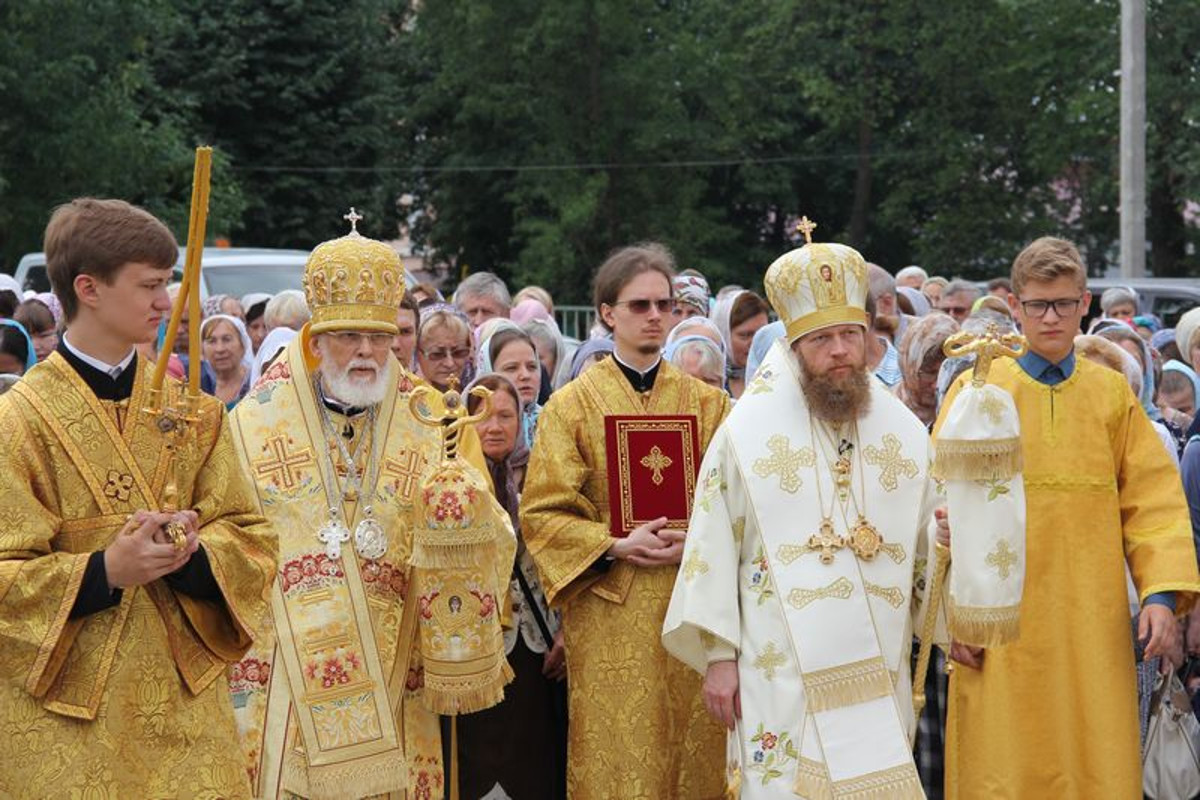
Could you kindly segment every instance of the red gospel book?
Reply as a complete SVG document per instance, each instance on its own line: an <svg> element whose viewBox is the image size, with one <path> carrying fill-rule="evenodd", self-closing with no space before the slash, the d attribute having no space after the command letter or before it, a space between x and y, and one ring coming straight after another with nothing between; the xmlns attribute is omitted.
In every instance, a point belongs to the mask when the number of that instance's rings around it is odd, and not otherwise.
<svg viewBox="0 0 1200 800"><path fill-rule="evenodd" d="M611 521L611 532L618 537L624 537L634 528L660 517L668 518L667 528L687 530L700 462L700 451L696 416L606 416L605 426Z"/></svg>

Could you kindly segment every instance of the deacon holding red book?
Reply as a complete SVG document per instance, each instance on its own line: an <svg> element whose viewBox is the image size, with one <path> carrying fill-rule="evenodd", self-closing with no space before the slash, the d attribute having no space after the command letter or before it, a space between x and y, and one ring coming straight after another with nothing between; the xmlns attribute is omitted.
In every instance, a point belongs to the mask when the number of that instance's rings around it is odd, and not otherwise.
<svg viewBox="0 0 1200 800"><path fill-rule="evenodd" d="M660 357L673 309L673 257L665 248L653 244L622 248L610 256L595 275L594 294L599 318L613 334L614 354L554 394L541 414L520 511L525 541L541 575L549 602L562 610L568 662L569 716L568 791L573 800L592 798L712 798L724 796L722 728L706 716L699 675L668 655L660 642L661 627L679 567L702 453L729 409L728 395L682 373Z"/></svg>

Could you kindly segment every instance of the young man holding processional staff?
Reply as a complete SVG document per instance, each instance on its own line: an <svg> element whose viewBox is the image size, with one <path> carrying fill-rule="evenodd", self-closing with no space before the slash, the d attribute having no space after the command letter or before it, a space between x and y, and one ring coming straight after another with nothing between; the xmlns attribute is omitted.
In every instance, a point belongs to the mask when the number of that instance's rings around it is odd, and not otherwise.
<svg viewBox="0 0 1200 800"><path fill-rule="evenodd" d="M223 407L191 382L186 390L137 358L135 347L155 338L161 321L171 310L166 289L178 252L168 228L146 211L117 200L78 199L56 209L45 232L49 278L68 320L59 348L0 399L0 519L0 751L1 796L182 797L250 797L223 675L248 648L265 609L265 590L274 577L276 543L237 461ZM205 190L194 207L187 280L196 294Z"/></svg>

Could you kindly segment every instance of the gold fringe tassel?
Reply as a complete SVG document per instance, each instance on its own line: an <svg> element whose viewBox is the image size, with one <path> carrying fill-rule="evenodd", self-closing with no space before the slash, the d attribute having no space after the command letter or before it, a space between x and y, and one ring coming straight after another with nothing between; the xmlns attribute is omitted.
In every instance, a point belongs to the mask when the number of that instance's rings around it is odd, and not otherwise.
<svg viewBox="0 0 1200 800"><path fill-rule="evenodd" d="M943 480L1009 480L1023 469L1020 438L1008 438L991 440L956 440L938 439L935 444L935 457L932 470L933 477Z"/></svg>
<svg viewBox="0 0 1200 800"><path fill-rule="evenodd" d="M499 704L504 699L504 687L513 680L514 673L502 655L496 668L490 671L490 675L482 679L472 676L466 679L431 674L427 666L422 694L422 704L432 712L443 715L454 715L481 711Z"/></svg>
<svg viewBox="0 0 1200 800"><path fill-rule="evenodd" d="M907 764L835 782L830 780L825 764L802 757L797 764L797 778L793 786L793 793L808 800L901 800L926 800L914 765Z"/></svg>
<svg viewBox="0 0 1200 800"><path fill-rule="evenodd" d="M387 795L391 792L403 791L407 785L407 767L403 754L396 750L346 764L308 765L304 754L292 750L284 762L282 781L285 789L313 800L336 800L349 796Z"/></svg>
<svg viewBox="0 0 1200 800"><path fill-rule="evenodd" d="M809 710L815 713L828 711L865 702L889 695L893 692L893 685L885 664L881 658L872 658L858 662L801 674Z"/></svg>
<svg viewBox="0 0 1200 800"><path fill-rule="evenodd" d="M825 765L812 759L801 757L798 762L796 770L797 777L793 786L793 793L808 800L833 800L831 784Z"/></svg>
<svg viewBox="0 0 1200 800"><path fill-rule="evenodd" d="M1016 641L1019 637L1019 605L1004 607L973 607L957 606L950 604L949 626L952 637L958 642L977 647L992 647Z"/></svg>
<svg viewBox="0 0 1200 800"><path fill-rule="evenodd" d="M444 531L437 531L426 529L419 529L414 533L413 548L409 562L411 566L419 568L446 569L468 569L488 565L495 559L495 538L490 529L485 529L481 532L472 532L472 535L448 540Z"/></svg>

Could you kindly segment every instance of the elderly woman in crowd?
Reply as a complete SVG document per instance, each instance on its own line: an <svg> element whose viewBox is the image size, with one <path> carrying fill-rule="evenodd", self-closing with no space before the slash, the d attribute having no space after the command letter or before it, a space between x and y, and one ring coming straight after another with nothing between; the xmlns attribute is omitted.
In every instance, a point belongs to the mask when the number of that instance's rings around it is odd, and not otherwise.
<svg viewBox="0 0 1200 800"><path fill-rule="evenodd" d="M284 327L298 331L311 319L311 312L308 306L303 292L298 290L286 290L278 293L268 301L264 309L263 318L267 333L277 328Z"/></svg>
<svg viewBox="0 0 1200 800"><path fill-rule="evenodd" d="M1103 316L1127 322L1131 321L1138 314L1138 295L1131 287L1118 286L1109 288L1102 293L1100 300L1100 305Z"/></svg>
<svg viewBox="0 0 1200 800"><path fill-rule="evenodd" d="M416 357L419 374L434 388L441 392L448 390L452 380L457 379L460 388L468 384L474 375L473 342L470 323L465 315L452 305L439 303L422 307L417 339Z"/></svg>
<svg viewBox="0 0 1200 800"><path fill-rule="evenodd" d="M474 384L491 389L491 414L475 425L498 502L509 512L519 545L510 585L513 623L504 636L507 659L516 676L505 689L503 702L489 709L457 718L460 795L464 798L501 797L558 799L565 797L566 734L565 653L559 615L549 608L534 564L522 540L518 510L529 452L521 432L521 398L518 388L502 375L494 373L481 376ZM469 396L467 409L475 414L481 401Z"/></svg>
<svg viewBox="0 0 1200 800"><path fill-rule="evenodd" d="M687 335L678 339L664 351L664 358L691 376L718 389L724 389L725 377L725 358L720 348L709 337L700 335Z"/></svg>
<svg viewBox="0 0 1200 800"><path fill-rule="evenodd" d="M227 409L231 411L250 389L253 361L251 340L240 319L226 314L216 314L206 318L201 325L201 337L203 357L212 369L215 381L211 389L207 391L225 403Z"/></svg>
<svg viewBox="0 0 1200 800"><path fill-rule="evenodd" d="M565 382L565 376L569 369L568 347L554 318L545 319L535 318L521 324L521 328L533 339L542 365L542 387L539 396L539 403L545 405L553 389Z"/></svg>
<svg viewBox="0 0 1200 800"><path fill-rule="evenodd" d="M513 307L510 317L519 325L523 324L528 319L522 319L517 312L524 302L530 300L541 306L552 320L554 312L554 304L551 294L544 287L533 285L522 288L512 299Z"/></svg>
<svg viewBox="0 0 1200 800"><path fill-rule="evenodd" d="M922 284L921 289L922 294L927 298L932 307L936 308L940 301L943 290L947 286L949 282L946 278L939 276L933 276L928 279Z"/></svg>
<svg viewBox="0 0 1200 800"><path fill-rule="evenodd" d="M225 314L239 319L245 322L245 311L240 299L224 294L215 294L208 297L202 302L202 315L206 318L219 314Z"/></svg>
<svg viewBox="0 0 1200 800"><path fill-rule="evenodd" d="M902 378L897 388L897 397L929 428L937 417L937 382L940 370L945 358L943 346L947 339L958 332L960 327L952 317L942 314L933 314L915 319L908 327L899 345L900 363Z"/></svg>
<svg viewBox="0 0 1200 800"><path fill-rule="evenodd" d="M1162 415L1155 401L1156 389L1154 355L1148 343L1125 323L1117 320L1099 320L1090 326L1090 332L1112 342L1124 350L1135 360L1140 372L1140 391L1137 395L1140 403L1151 420L1160 420Z"/></svg>
<svg viewBox="0 0 1200 800"><path fill-rule="evenodd" d="M575 379L593 365L611 356L614 351L614 344L611 338L597 337L589 339L581 344L573 354L568 378L568 382Z"/></svg>
<svg viewBox="0 0 1200 800"><path fill-rule="evenodd" d="M542 409L538 402L541 381L542 367L535 344L531 337L508 319L496 318L484 323L478 331L481 340L476 361L479 376L495 373L507 378L517 389L520 396L523 440L527 447L532 447L538 418Z"/></svg>
<svg viewBox="0 0 1200 800"><path fill-rule="evenodd" d="M21 303L14 312L13 319L21 324L32 339L37 361L44 361L57 347L59 338L55 317L50 307L40 300L33 298Z"/></svg>
<svg viewBox="0 0 1200 800"><path fill-rule="evenodd" d="M904 311L911 316L923 317L929 314L932 309L929 299L917 289L905 286L897 286L897 303L902 309L904 301L907 301L909 308Z"/></svg>
<svg viewBox="0 0 1200 800"><path fill-rule="evenodd" d="M748 290L739 290L729 293L719 300L711 316L725 342L727 391L735 399L740 398L745 388L745 373L749 352L755 333L769 322L767 303L760 297Z"/></svg>

